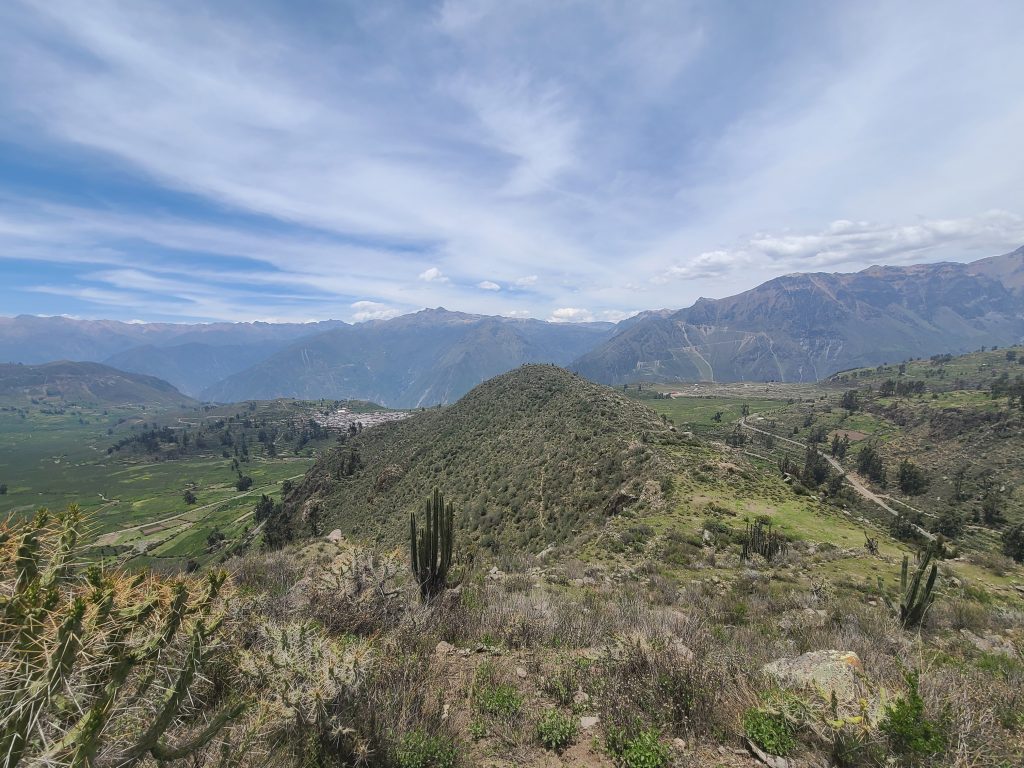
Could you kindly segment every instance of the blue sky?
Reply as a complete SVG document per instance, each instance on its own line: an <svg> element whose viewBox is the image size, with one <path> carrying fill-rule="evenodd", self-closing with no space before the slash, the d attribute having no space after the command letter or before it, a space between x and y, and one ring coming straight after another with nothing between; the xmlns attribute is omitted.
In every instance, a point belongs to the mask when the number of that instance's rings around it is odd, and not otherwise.
<svg viewBox="0 0 1024 768"><path fill-rule="evenodd" d="M0 280L5 287L0 312L153 320L365 320L431 307L562 320L619 319L641 309L687 306L699 296L731 295L781 273L990 256L1024 244L1024 3L1016 2L558 2L193 2L9 1L0 4Z"/></svg>

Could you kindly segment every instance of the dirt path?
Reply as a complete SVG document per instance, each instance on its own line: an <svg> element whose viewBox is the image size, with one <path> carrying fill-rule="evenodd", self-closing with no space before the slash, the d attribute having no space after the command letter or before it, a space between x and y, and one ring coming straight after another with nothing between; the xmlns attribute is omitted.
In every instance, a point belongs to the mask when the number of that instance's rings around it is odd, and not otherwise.
<svg viewBox="0 0 1024 768"><path fill-rule="evenodd" d="M860 477L853 473L847 473L838 460L820 450L816 450L818 454L828 462L831 467L844 476L849 485L863 498L880 507L894 517L899 517L901 513L895 510L884 501L882 496L873 492L863 481ZM777 435L769 431L752 426L747 423L748 417L742 417L738 423L742 428L773 437L776 440L785 442L800 447L805 450L809 447L806 443ZM934 539L934 535L917 525L912 525L919 533L929 539ZM905 506L914 511L919 511L901 502L889 499Z"/></svg>

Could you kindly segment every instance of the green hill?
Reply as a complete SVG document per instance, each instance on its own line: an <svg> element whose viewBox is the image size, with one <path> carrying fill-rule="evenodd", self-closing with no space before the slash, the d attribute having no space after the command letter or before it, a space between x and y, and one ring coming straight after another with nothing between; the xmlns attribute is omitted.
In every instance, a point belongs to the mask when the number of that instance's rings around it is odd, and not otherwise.
<svg viewBox="0 0 1024 768"><path fill-rule="evenodd" d="M459 523L479 546L498 552L507 546L536 551L592 529L625 509L634 512L659 503L670 472L655 446L678 441L673 428L644 405L553 365L527 365L479 385L451 407L420 412L411 418L366 431L323 457L284 503L287 536L318 535L335 528L361 537L397 541L405 534L408 515L433 487L440 487L461 512Z"/></svg>
<svg viewBox="0 0 1024 768"><path fill-rule="evenodd" d="M19 405L33 401L52 403L56 405L113 405L136 404L168 406L191 406L197 403L165 381L151 376L124 372L99 363L59 361L40 365L0 364L0 397L6 402Z"/></svg>

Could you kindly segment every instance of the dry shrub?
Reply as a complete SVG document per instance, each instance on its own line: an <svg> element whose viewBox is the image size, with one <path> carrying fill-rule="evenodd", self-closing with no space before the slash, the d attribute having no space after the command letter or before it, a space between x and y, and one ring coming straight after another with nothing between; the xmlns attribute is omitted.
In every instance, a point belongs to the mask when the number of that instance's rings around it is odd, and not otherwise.
<svg viewBox="0 0 1024 768"><path fill-rule="evenodd" d="M308 602L305 610L308 615L336 635L368 636L389 631L397 626L411 599L395 579L402 568L398 563L381 559L372 553L356 551L348 563L336 570L329 567L318 568L310 577L306 592Z"/></svg>

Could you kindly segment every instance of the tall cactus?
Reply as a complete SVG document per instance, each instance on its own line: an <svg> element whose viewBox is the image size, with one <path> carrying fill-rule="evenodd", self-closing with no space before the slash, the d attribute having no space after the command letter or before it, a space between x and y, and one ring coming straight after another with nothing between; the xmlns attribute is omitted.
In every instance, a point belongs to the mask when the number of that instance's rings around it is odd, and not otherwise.
<svg viewBox="0 0 1024 768"><path fill-rule="evenodd" d="M194 582L179 581L168 590L159 581L94 567L84 570L74 559L83 521L77 507L53 517L42 509L31 522L0 528L0 661L11 674L0 692L0 752L4 765L13 768L23 761L76 766L134 766L149 755L159 761L177 760L203 749L227 722L241 714L244 704L231 701L187 739L171 740L179 725L194 730L185 703L196 694L195 680L220 624L210 613L224 582L224 574L210 574L203 589ZM156 681L174 680L166 690Z"/></svg>
<svg viewBox="0 0 1024 768"><path fill-rule="evenodd" d="M436 488L431 498L426 501L422 531L418 527L415 513L410 513L410 560L412 572L418 583L423 601L428 603L451 585L448 580L452 558L454 535L454 508L450 502L445 506L443 495Z"/></svg>
<svg viewBox="0 0 1024 768"><path fill-rule="evenodd" d="M933 590L938 576L938 565L932 562L928 577L922 587L922 580L933 555L932 547L928 547L919 558L913 577L909 577L909 556L903 556L901 571L901 592L899 605L893 602L884 591L881 577L878 578L879 587L886 603L893 612L898 614L902 625L907 628L919 625L922 621L927 610L935 598Z"/></svg>

